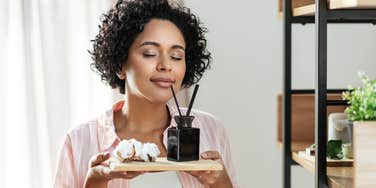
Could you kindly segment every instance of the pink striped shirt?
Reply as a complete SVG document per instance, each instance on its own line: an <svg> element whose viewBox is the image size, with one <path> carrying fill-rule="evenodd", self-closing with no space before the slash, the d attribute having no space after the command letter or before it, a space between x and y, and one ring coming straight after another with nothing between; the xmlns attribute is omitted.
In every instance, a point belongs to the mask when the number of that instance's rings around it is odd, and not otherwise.
<svg viewBox="0 0 376 188"><path fill-rule="evenodd" d="M66 135L65 140L60 152L55 179L54 187L58 188L63 187L73 187L75 188L82 187L87 173L89 159L94 155L101 152L111 152L119 142L120 140L116 133L114 128L113 113L123 107L124 101L119 101L109 110L99 117L72 129ZM232 160L229 142L225 128L221 124L214 116L208 113L196 110L192 110L191 114L195 116L192 126L200 128L200 153L210 150L216 150L220 152L225 165L225 167L234 187L238 187L234 166ZM177 174L181 183L183 188L196 188L203 187L196 178L187 173L178 171ZM108 187L112 188L119 187L130 188L130 180L122 179L114 179L108 182ZM167 106L172 117L178 114L177 108L173 105L168 103ZM163 144L167 149L167 128L163 134ZM169 127L176 126L176 122L172 118ZM182 113L185 113L186 108L182 108Z"/></svg>

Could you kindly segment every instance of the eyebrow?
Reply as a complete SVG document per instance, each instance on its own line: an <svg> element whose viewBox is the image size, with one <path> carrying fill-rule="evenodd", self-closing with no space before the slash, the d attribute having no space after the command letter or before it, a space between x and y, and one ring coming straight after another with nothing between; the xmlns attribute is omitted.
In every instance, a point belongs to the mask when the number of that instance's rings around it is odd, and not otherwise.
<svg viewBox="0 0 376 188"><path fill-rule="evenodd" d="M145 41L147 42L143 42L140 46L141 48L141 46L150 45L158 47L162 46L159 44L160 43L149 41ZM175 49L180 49L184 51L185 51L185 48L183 46L175 44L176 45L174 45L170 48Z"/></svg>
<svg viewBox="0 0 376 188"><path fill-rule="evenodd" d="M185 51L185 48L183 46L179 45L173 45L172 48L175 49L180 49L184 51Z"/></svg>

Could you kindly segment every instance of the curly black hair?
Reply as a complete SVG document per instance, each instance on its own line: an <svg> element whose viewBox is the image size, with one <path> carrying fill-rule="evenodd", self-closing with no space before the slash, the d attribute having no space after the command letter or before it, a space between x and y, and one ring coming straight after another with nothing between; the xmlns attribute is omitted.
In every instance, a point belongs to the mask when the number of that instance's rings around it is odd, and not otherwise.
<svg viewBox="0 0 376 188"><path fill-rule="evenodd" d="M200 21L198 17L191 13L190 9L180 5L171 5L168 0L119 0L114 7L104 14L99 29L99 33L93 41L93 50L89 52L93 60L90 67L101 76L101 80L105 82L113 88L119 88L120 93L125 94L125 81L118 78L116 73L120 73L123 66L127 59L129 49L135 39L143 30L145 26L152 18L168 20L175 24L182 33L186 44L186 70L182 85L182 87L189 87L200 80L205 70L210 66L211 60L211 54L207 49L207 42L204 35L207 31Z"/></svg>

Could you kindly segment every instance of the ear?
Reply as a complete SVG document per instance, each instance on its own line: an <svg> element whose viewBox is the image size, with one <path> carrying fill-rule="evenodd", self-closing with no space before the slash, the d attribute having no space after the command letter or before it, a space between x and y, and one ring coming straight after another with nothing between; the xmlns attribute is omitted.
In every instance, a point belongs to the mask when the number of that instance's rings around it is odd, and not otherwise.
<svg viewBox="0 0 376 188"><path fill-rule="evenodd" d="M116 74L120 80L124 80L125 78L125 73L124 75L121 71L120 73L116 73Z"/></svg>
<svg viewBox="0 0 376 188"><path fill-rule="evenodd" d="M119 79L124 80L126 77L125 68L125 64L122 68L121 72L117 72L116 75L117 75Z"/></svg>

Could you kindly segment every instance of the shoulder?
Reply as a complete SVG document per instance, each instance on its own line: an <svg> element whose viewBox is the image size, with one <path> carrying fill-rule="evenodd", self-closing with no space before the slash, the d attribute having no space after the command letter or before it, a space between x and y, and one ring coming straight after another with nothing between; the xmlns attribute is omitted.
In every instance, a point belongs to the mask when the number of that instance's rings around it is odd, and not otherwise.
<svg viewBox="0 0 376 188"><path fill-rule="evenodd" d="M211 113L204 111L196 109L192 109L191 113L195 118L193 122L193 126L199 127L200 129L214 132L223 134L225 132L225 128L219 118L214 115Z"/></svg>
<svg viewBox="0 0 376 188"><path fill-rule="evenodd" d="M85 122L80 123L68 130L67 134L67 138L68 136L72 143L72 144L77 142L88 141L94 136L95 137L96 136L98 132L102 127L111 126L110 122L112 122L112 120L110 120L112 117L110 113L112 111L108 110L107 111L97 116L92 118Z"/></svg>
<svg viewBox="0 0 376 188"><path fill-rule="evenodd" d="M211 113L204 111L196 109L192 109L191 115L192 114L197 119L201 120L202 121L206 121L216 125L219 125L220 123L219 119L214 115Z"/></svg>

